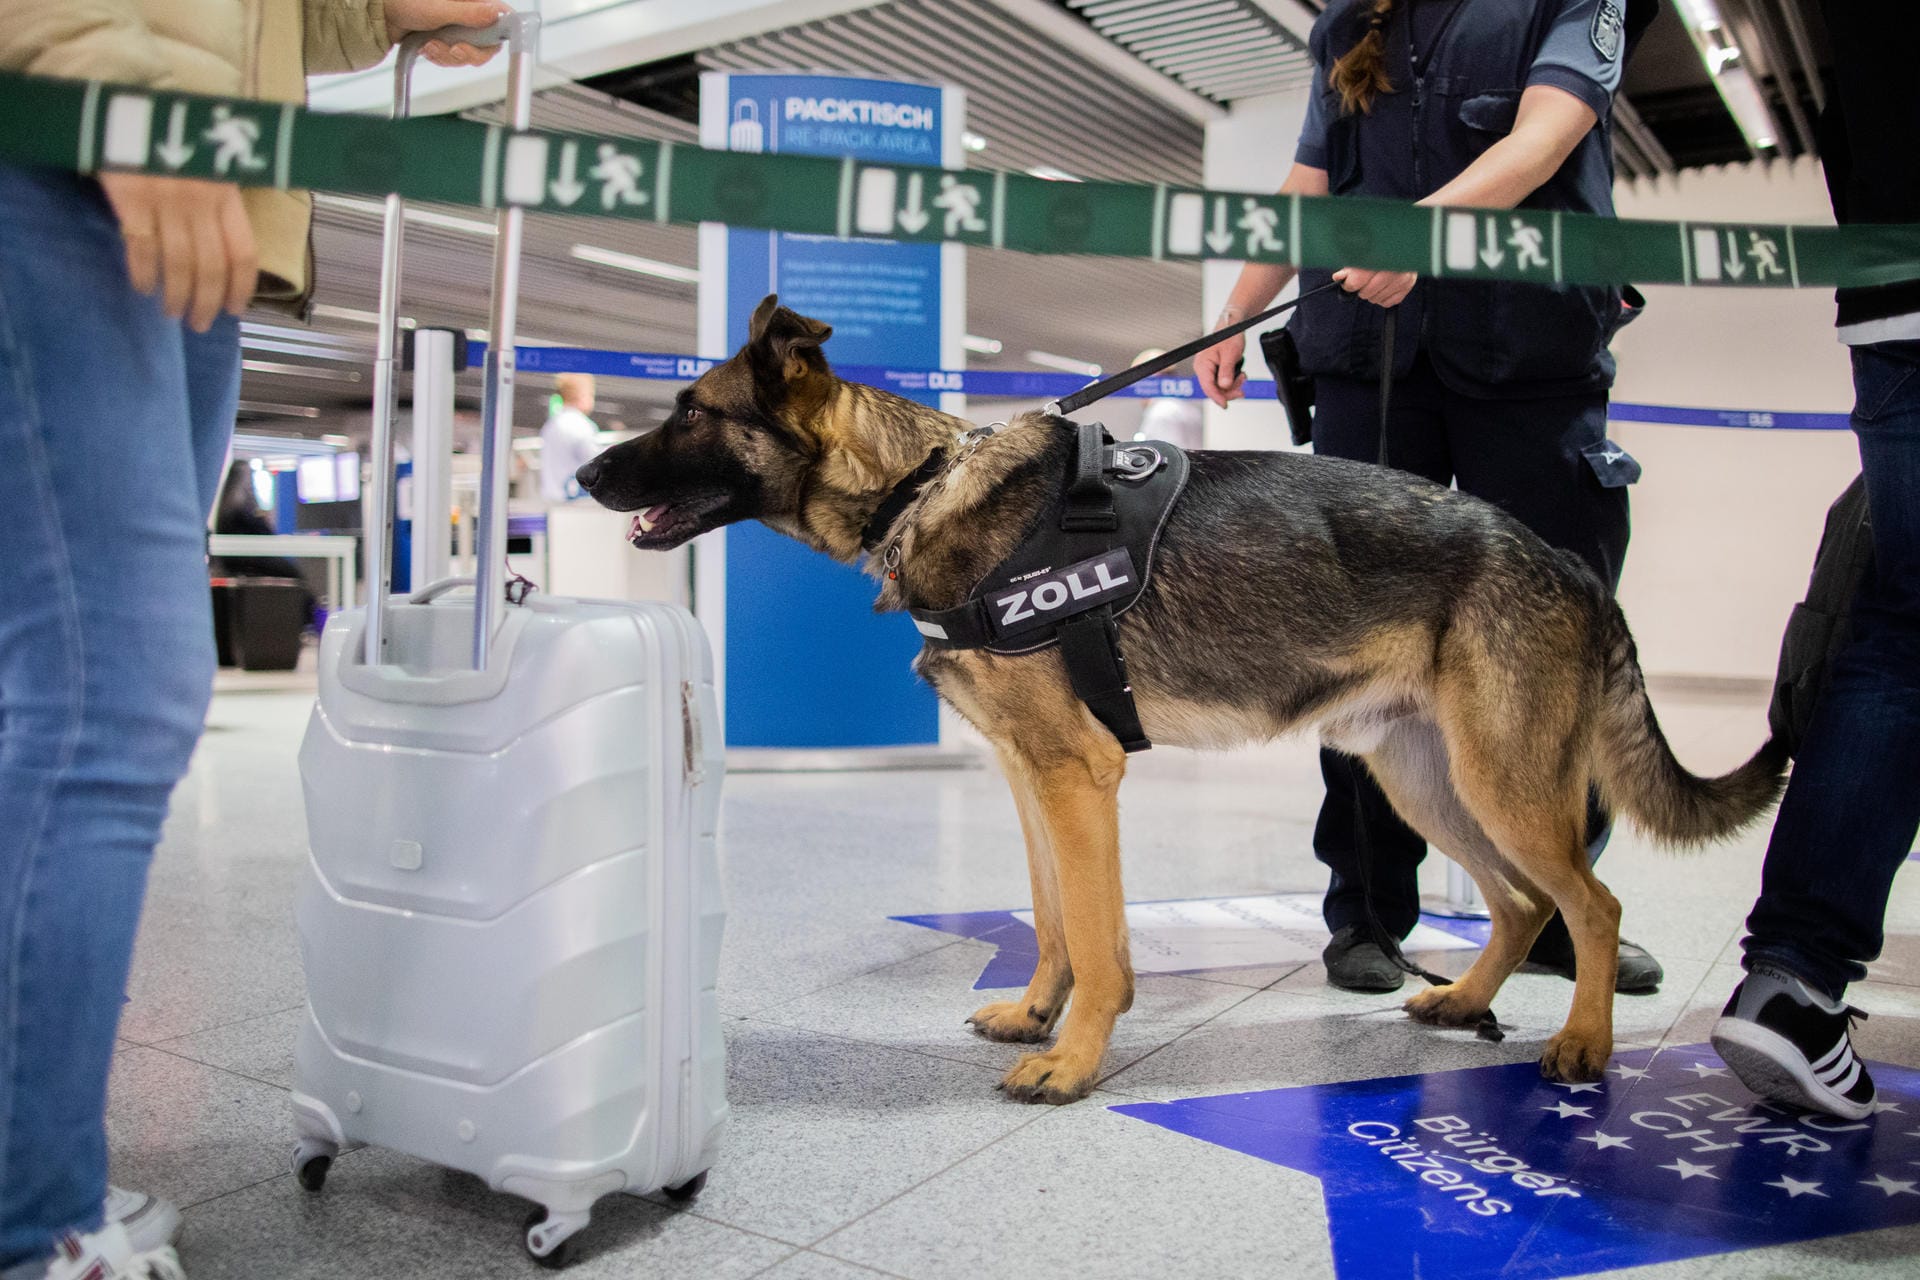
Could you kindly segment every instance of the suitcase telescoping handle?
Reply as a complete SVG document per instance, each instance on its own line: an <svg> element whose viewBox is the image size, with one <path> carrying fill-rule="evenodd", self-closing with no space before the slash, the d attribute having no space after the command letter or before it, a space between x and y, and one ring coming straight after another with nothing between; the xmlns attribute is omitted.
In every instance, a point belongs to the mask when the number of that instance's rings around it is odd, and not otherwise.
<svg viewBox="0 0 1920 1280"><path fill-rule="evenodd" d="M488 347L486 357L472 667L484 671L502 612L502 571L505 565L508 463L510 459L518 289L525 211L509 204L497 213ZM395 477L392 436L396 413L404 205L398 194L389 194L384 207L381 279L370 448L373 482L369 485L365 545L370 598L366 616L364 660L368 665L385 665L388 655L387 611L391 589ZM411 71L420 49L434 39L485 46L507 44L510 127L517 131L529 128L540 19L535 13L515 13L486 28L450 27L409 36L401 44L396 61L394 116L401 119L410 113ZM436 445L451 449L451 440Z"/></svg>

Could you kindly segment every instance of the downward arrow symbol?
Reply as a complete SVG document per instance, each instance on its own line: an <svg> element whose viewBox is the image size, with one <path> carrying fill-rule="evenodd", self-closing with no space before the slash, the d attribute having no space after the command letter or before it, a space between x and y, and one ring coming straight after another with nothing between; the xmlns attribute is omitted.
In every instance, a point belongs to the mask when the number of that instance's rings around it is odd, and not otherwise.
<svg viewBox="0 0 1920 1280"><path fill-rule="evenodd" d="M1746 264L1738 246L1734 231L1726 231L1725 236L1726 257L1725 262L1725 272L1731 278L1737 280L1743 278L1746 273Z"/></svg>
<svg viewBox="0 0 1920 1280"><path fill-rule="evenodd" d="M916 173L908 176L907 184L906 205L897 212L897 221L901 229L911 234L918 234L927 224L930 216L923 205L923 176Z"/></svg>
<svg viewBox="0 0 1920 1280"><path fill-rule="evenodd" d="M1485 243L1479 251L1479 257L1488 268L1497 268L1505 259L1504 251L1499 247L1497 225L1490 219L1485 226Z"/></svg>
<svg viewBox="0 0 1920 1280"><path fill-rule="evenodd" d="M1235 237L1228 224L1227 218L1228 214L1227 203L1224 198L1216 198L1213 209L1213 225L1205 237L1208 247L1216 254L1225 253L1232 247Z"/></svg>
<svg viewBox="0 0 1920 1280"><path fill-rule="evenodd" d="M170 109L168 132L164 141L154 147L155 153L167 167L177 171L194 155L196 149L185 142L187 104L175 102Z"/></svg>
<svg viewBox="0 0 1920 1280"><path fill-rule="evenodd" d="M561 143L559 166L559 176L548 184L552 194L563 206L572 206L584 193L587 187L576 178L577 158L577 143L570 141Z"/></svg>

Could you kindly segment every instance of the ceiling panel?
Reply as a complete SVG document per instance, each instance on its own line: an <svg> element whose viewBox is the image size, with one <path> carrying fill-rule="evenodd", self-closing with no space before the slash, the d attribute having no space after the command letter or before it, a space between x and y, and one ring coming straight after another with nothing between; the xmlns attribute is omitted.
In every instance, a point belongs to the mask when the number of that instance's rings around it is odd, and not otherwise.
<svg viewBox="0 0 1920 1280"><path fill-rule="evenodd" d="M830 70L954 83L968 92L969 129L988 140L979 164L1008 169L1048 168L1087 178L1197 184L1200 174L1202 128L1173 107L1114 78L1085 75L1074 53L981 0L901 0L709 50L685 68ZM971 368L1023 368L1027 350L1040 349L1117 369L1145 347L1167 347L1194 333L1201 304L1198 266L1083 257L1045 257L975 248L968 253L968 331L1003 343L999 357L970 356ZM574 245L586 244L685 268L697 267L696 230L617 219L529 216L520 308L522 340L631 350L688 351L694 346L697 287L590 264L570 256ZM373 326L343 317L377 308L380 217L373 202L322 198L315 213L317 331L338 336L370 362ZM493 237L447 226L408 224L402 314L425 324L484 330ZM371 385L257 370L245 373L244 393L249 402L320 410L318 418L250 416L250 429L364 438ZM575 84L536 95L535 127L693 142L692 122ZM619 418L638 427L658 420L676 387L666 383L625 382L601 388ZM523 374L517 426L532 431L540 423L551 380ZM255 349L255 361L336 370L341 363ZM476 224L476 211L419 204L417 211ZM463 408L478 409L479 378L462 379ZM498 120L498 107L468 114Z"/></svg>

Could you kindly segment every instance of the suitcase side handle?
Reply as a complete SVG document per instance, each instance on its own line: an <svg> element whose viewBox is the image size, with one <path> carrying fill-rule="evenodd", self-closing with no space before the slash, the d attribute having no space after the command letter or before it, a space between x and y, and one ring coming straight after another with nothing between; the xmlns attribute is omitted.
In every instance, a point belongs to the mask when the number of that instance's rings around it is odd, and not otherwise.
<svg viewBox="0 0 1920 1280"><path fill-rule="evenodd" d="M408 598L408 604L425 604L452 590L465 586L470 587L475 585L475 578L470 576L456 576L437 580L413 592Z"/></svg>

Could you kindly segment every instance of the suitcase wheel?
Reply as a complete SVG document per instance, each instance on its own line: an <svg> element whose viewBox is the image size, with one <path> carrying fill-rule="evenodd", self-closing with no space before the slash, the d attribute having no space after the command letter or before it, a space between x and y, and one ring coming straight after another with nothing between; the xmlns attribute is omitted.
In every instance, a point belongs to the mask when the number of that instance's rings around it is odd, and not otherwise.
<svg viewBox="0 0 1920 1280"><path fill-rule="evenodd" d="M293 1157L293 1170L301 1187L310 1193L320 1191L324 1184L337 1149L333 1144L315 1139L303 1139L297 1144Z"/></svg>
<svg viewBox="0 0 1920 1280"><path fill-rule="evenodd" d="M664 1193L669 1199L678 1202L690 1201L699 1195L707 1183L709 1171L703 1171L680 1185L665 1188Z"/></svg>
<svg viewBox="0 0 1920 1280"><path fill-rule="evenodd" d="M585 1213L552 1214L543 1206L533 1209L524 1222L525 1234L524 1245L529 1256L542 1267L556 1270L567 1266L569 1258L568 1242L571 1236L587 1225L590 1216Z"/></svg>

